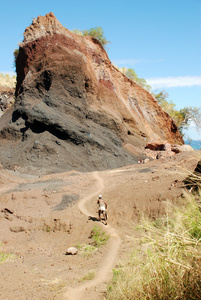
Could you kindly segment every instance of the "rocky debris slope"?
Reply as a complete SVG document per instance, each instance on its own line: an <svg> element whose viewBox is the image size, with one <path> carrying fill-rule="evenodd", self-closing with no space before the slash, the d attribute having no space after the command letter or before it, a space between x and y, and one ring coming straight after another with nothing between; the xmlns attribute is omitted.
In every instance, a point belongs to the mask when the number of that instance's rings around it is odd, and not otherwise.
<svg viewBox="0 0 201 300"><path fill-rule="evenodd" d="M10 168L17 166L30 168L30 166L52 172L74 169L85 171L119 167L124 165L136 163L139 157L144 158L142 149L150 139L172 143L182 144L183 140L174 122L161 108L153 97L146 91L125 76L112 65L105 51L99 42L95 38L78 36L62 26L52 12L44 16L40 16L24 31L24 40L20 47L16 63L17 75L16 100L15 107L0 118L0 134L1 138L0 155L0 160L5 167Z"/></svg>
<svg viewBox="0 0 201 300"><path fill-rule="evenodd" d="M151 141L146 145L145 150L145 152L147 156L152 158L154 159L158 159L167 157L171 157L175 155L176 154L188 151L194 151L194 149L189 145L180 145L172 144L165 142L157 142Z"/></svg>

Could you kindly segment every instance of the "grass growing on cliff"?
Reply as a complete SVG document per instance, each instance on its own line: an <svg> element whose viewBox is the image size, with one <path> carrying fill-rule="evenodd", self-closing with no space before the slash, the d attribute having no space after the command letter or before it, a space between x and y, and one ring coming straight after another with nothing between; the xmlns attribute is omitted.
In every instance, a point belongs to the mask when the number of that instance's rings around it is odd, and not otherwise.
<svg viewBox="0 0 201 300"><path fill-rule="evenodd" d="M196 196L188 195L185 196L185 205L181 208L173 208L173 211L167 213L166 217L151 223L145 220L141 228L143 233L142 244L144 248L144 252L140 251L135 251L128 262L125 265L113 270L114 274L113 279L108 288L107 299L117 300L130 299L183 299L201 299L201 205L201 196L200 192Z"/></svg>

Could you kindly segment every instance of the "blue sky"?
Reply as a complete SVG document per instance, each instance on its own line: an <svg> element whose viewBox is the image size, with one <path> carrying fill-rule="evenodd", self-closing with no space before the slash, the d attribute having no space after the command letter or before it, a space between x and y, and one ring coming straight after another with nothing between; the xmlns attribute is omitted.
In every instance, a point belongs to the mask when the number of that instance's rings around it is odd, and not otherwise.
<svg viewBox="0 0 201 300"><path fill-rule="evenodd" d="M0 72L14 72L13 63L13 51L23 39L23 33L26 27L32 23L32 19L40 15L44 15L52 11L60 22L69 29L77 28L81 30L99 26L103 28L106 37L110 42L108 52L109 57L112 62L120 67L134 68L139 77L145 78L154 89L165 90L169 93L169 99L174 101L178 109L188 106L192 106L201 107L201 0L100 0L102 1L88 0L83 1L79 0L60 0L56 1L50 0L37 0L33 1L25 0L0 0L0 26L1 30L0 65ZM187 134L193 139L201 139L201 136L192 125Z"/></svg>

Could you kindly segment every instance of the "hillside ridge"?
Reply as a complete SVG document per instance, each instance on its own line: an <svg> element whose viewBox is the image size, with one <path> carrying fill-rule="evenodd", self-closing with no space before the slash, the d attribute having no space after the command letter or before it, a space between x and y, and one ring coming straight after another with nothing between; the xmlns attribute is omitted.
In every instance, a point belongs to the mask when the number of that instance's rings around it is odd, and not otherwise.
<svg viewBox="0 0 201 300"><path fill-rule="evenodd" d="M52 12L43 16L39 16L33 20L32 24L25 29L23 41L20 45L16 63L17 77L16 98L15 105L0 118L0 137L2 141L0 148L0 160L6 168L22 168L29 171L42 168L47 172L57 172L75 169L81 171L101 170L109 168L114 168L135 163L140 159L146 158L146 154L143 149L150 140L155 140L163 142L183 144L183 140L175 124L168 114L163 111L155 99L146 91L137 84L130 80L113 66L106 52L98 41L91 37L81 37L64 28Z"/></svg>

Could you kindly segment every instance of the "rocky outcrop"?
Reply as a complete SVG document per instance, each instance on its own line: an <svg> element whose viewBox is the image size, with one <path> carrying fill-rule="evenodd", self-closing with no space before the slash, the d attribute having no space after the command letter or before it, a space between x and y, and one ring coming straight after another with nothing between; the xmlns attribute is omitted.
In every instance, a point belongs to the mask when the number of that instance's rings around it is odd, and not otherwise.
<svg viewBox="0 0 201 300"><path fill-rule="evenodd" d="M0 157L1 162L7 167L11 167L15 165L40 167L52 171L75 169L82 170L89 170L119 167L128 164L137 163L140 153L143 159L142 149L150 139L172 143L182 144L183 141L174 122L161 108L153 97L146 91L125 76L112 65L105 51L99 42L91 37L82 37L72 33L61 24L51 12L45 16L40 16L24 31L24 40L20 47L16 63L17 73L16 102L14 108L5 114L0 120L1 139L5 139L0 148L1 152Z"/></svg>
<svg viewBox="0 0 201 300"><path fill-rule="evenodd" d="M189 145L178 145L172 144L165 142L150 141L146 146L145 148L145 152L147 155L148 156L154 159L157 159L171 157L175 155L176 154L188 151L194 151L194 149Z"/></svg>

